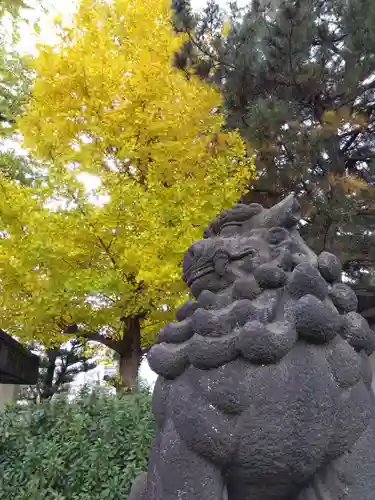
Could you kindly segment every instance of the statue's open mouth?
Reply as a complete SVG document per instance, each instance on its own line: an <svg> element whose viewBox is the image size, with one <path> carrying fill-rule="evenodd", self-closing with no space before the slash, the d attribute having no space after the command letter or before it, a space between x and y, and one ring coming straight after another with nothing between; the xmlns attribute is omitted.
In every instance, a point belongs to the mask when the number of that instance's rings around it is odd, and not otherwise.
<svg viewBox="0 0 375 500"><path fill-rule="evenodd" d="M207 275L216 271L216 267L215 262L221 259L227 259L228 263L233 261L237 261L249 256L254 256L254 248L251 246L245 246L230 254L223 248L218 248L216 251L212 252L211 258L202 262L202 258L195 256L193 249L190 253L189 257L190 263L185 260L183 277L184 281L190 286L197 280Z"/></svg>

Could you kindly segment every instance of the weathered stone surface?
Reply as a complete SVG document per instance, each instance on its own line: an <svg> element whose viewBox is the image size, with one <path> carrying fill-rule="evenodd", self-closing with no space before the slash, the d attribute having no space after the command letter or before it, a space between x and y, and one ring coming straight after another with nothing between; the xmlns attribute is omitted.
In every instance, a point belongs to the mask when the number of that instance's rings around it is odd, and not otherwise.
<svg viewBox="0 0 375 500"><path fill-rule="evenodd" d="M336 420L335 431L329 443L327 454L329 458L333 459L338 457L345 452L349 452L361 433L365 431L371 420L373 412L373 406L372 395L369 390L365 387L364 383L360 381L354 386L341 393L336 402L336 407L339 418ZM352 432L355 427L356 432Z"/></svg>
<svg viewBox="0 0 375 500"><path fill-rule="evenodd" d="M322 252L318 258L318 266L319 270L322 275L328 282L333 283L341 278L342 268L341 262L339 260L335 255L328 252Z"/></svg>
<svg viewBox="0 0 375 500"><path fill-rule="evenodd" d="M355 312L351 312L343 316L343 322L342 335L355 350L359 352L363 350L369 356L375 349L375 333L369 326L366 320L359 314Z"/></svg>
<svg viewBox="0 0 375 500"><path fill-rule="evenodd" d="M328 359L335 379L340 387L344 388L348 388L355 385L361 378L363 373L363 358L357 353L354 350L345 340L337 336L335 340L332 352L327 359Z"/></svg>
<svg viewBox="0 0 375 500"><path fill-rule="evenodd" d="M246 278L240 278L235 281L232 291L232 296L234 300L241 299L249 299L251 300L256 298L261 292L261 290L257 282L253 276L250 276Z"/></svg>
<svg viewBox="0 0 375 500"><path fill-rule="evenodd" d="M193 314L197 307L197 304L192 302L193 301L187 301L181 306L177 309L176 313L176 317L178 321L182 321L184 320Z"/></svg>
<svg viewBox="0 0 375 500"><path fill-rule="evenodd" d="M252 301L245 299L235 301L227 310L228 316L228 321L232 328L233 329L239 326L244 325L248 321L252 319L256 319L258 311L254 306Z"/></svg>
<svg viewBox="0 0 375 500"><path fill-rule="evenodd" d="M152 370L156 372L157 374L167 378L175 378L183 372L188 365L187 347L188 343L179 345L163 343L164 344L156 344L149 354L148 359L149 364Z"/></svg>
<svg viewBox="0 0 375 500"><path fill-rule="evenodd" d="M224 486L222 477L218 468L208 460L189 449L186 443L176 430L172 422L170 420L160 436L160 441L156 443L158 449L167 451L162 456L158 457L154 455L158 460L158 468L149 473L149 481L146 489L141 497L142 500L149 500L152 498L167 500L175 500L182 498L185 500L216 500L221 497ZM201 480L197 481L198 476Z"/></svg>
<svg viewBox="0 0 375 500"><path fill-rule="evenodd" d="M294 311L295 327L300 337L315 343L325 343L331 341L339 331L341 324L341 320L339 314L333 309L312 295L306 295L297 301Z"/></svg>
<svg viewBox="0 0 375 500"><path fill-rule="evenodd" d="M237 359L221 366L214 370L207 370L202 372L193 368L190 369L190 381L193 377L191 371L196 370L195 376L197 389L203 398L220 410L230 415L235 414L239 414L247 408L251 402L251 394L249 390L249 382L252 376L256 376L257 370L257 365L251 365L241 358Z"/></svg>
<svg viewBox="0 0 375 500"><path fill-rule="evenodd" d="M254 276L258 283L261 288L278 288L285 285L288 277L284 270L273 263L267 263L258 267L254 272Z"/></svg>
<svg viewBox="0 0 375 500"><path fill-rule="evenodd" d="M258 376L251 380L250 385L253 401L249 407L239 418L240 438L238 442L238 450L233 462L241 466L242 480L253 485L254 498L273 498L267 491L263 491L265 477L271 492L272 483L280 488L278 492L280 498L288 498L294 489L295 482L302 483L315 471L317 466L324 460L326 445L333 435L335 426L335 407L333 398L336 392L334 384L329 376L329 366L316 348L300 343L278 364L274 368L262 369ZM233 483L237 480L237 473L232 480L228 477L228 491L231 492ZM281 480L287 469L294 481ZM311 425L306 427L306 418Z"/></svg>
<svg viewBox="0 0 375 500"><path fill-rule="evenodd" d="M161 428L164 424L168 415L168 407L170 399L170 393L172 385L171 380L159 376L155 383L152 401L152 410L157 424Z"/></svg>
<svg viewBox="0 0 375 500"><path fill-rule="evenodd" d="M203 290L200 294L197 300L197 305L199 308L210 309L216 309L218 306L218 302L217 295L212 292L208 290Z"/></svg>
<svg viewBox="0 0 375 500"><path fill-rule="evenodd" d="M172 411L172 418L177 431L187 444L189 448L218 464L222 464L226 462L229 456L233 455L237 442L237 434L233 425L233 417L228 416L203 399L198 392L193 389L185 377L181 381L177 382L174 388L172 396L175 402Z"/></svg>
<svg viewBox="0 0 375 500"><path fill-rule="evenodd" d="M285 271L290 272L293 268L293 256L288 246L289 241L292 244L291 240L286 240L272 250L272 256L274 260L275 265L276 265Z"/></svg>
<svg viewBox="0 0 375 500"><path fill-rule="evenodd" d="M254 216L262 212L262 206L254 203L249 205L241 204L236 204L233 208L229 210L225 210L214 220L204 232L204 237L207 238L213 237L219 235L224 228L228 226L235 226L240 233L243 223L250 219Z"/></svg>
<svg viewBox="0 0 375 500"><path fill-rule="evenodd" d="M252 301L252 309L254 312L252 319L257 319L263 323L268 323L274 320L279 303L280 299L280 290L276 290L270 289L262 292L256 299Z"/></svg>
<svg viewBox="0 0 375 500"><path fill-rule="evenodd" d="M368 389L372 391L372 386L373 374L370 360L366 353L364 351L360 353L359 354L362 360L361 367L361 373L362 379L367 387L368 387Z"/></svg>
<svg viewBox="0 0 375 500"><path fill-rule="evenodd" d="M328 285L319 272L318 269L309 263L299 263L296 267L290 277L288 284L288 290L291 295L296 298L300 298L307 294L312 295L321 300L325 299L328 293Z"/></svg>
<svg viewBox="0 0 375 500"><path fill-rule="evenodd" d="M146 487L147 476L145 473L141 473L136 479L133 484L131 488L131 490L128 497L128 500L136 500L140 498L141 498Z"/></svg>
<svg viewBox="0 0 375 500"><path fill-rule="evenodd" d="M164 343L162 342L173 343L180 343L186 341L193 336L194 332L191 319L187 318L177 323L171 323L167 324L165 328L160 331L158 337L158 343Z"/></svg>
<svg viewBox="0 0 375 500"><path fill-rule="evenodd" d="M301 492L297 499L298 500L373 500L374 494L375 478L373 472L375 468L375 455L373 451L375 444L375 426L372 418L365 430L360 435L359 439L354 442L349 451L344 452L336 459L328 463L322 470L317 472L310 485ZM347 422L352 425L356 422Z"/></svg>
<svg viewBox="0 0 375 500"><path fill-rule="evenodd" d="M192 328L193 332L202 336L219 337L229 332L229 325L227 319L224 314L213 311L202 309L197 309L194 314L192 318Z"/></svg>
<svg viewBox="0 0 375 500"><path fill-rule="evenodd" d="M218 277L213 273L204 275L192 283L191 287L191 291L194 297L198 298L202 291L208 290L216 293L222 291L233 283L233 279L229 276L228 278Z"/></svg>
<svg viewBox="0 0 375 500"><path fill-rule="evenodd" d="M289 232L283 227L274 227L269 230L268 237L268 242L273 245L277 245L288 239L289 239Z"/></svg>
<svg viewBox="0 0 375 500"><path fill-rule="evenodd" d="M354 292L348 285L341 283L337 283L332 286L332 290L330 291L329 295L334 305L335 305L339 312L343 314L357 310L358 302L357 298Z"/></svg>
<svg viewBox="0 0 375 500"><path fill-rule="evenodd" d="M334 255L324 252L317 257L307 246L295 229L300 216L300 207L292 195L278 204L267 211L258 205L237 205L231 210L224 211L207 229L204 240L194 243L186 253L183 265L183 275L197 301L189 301L177 311L177 323L167 324L149 355L150 366L160 375L154 389L153 407L158 429L150 454L147 478L135 484L130 500L374 500L375 486L375 398L371 388L372 375L368 356L375 348L375 334L356 311L356 298L349 286L340 283L342 265Z"/></svg>
<svg viewBox="0 0 375 500"><path fill-rule="evenodd" d="M187 346L186 350L187 358L192 365L198 368L205 369L215 368L225 363L227 363L235 359L237 355L237 351L235 346L236 336L236 330L235 332L219 338L202 337L201 335L195 334Z"/></svg>
<svg viewBox="0 0 375 500"><path fill-rule="evenodd" d="M297 338L296 332L282 322L276 323L263 324L258 321L247 322L240 330L236 340L236 346L242 356L251 362L257 364L264 364L275 363L278 361L291 350Z"/></svg>

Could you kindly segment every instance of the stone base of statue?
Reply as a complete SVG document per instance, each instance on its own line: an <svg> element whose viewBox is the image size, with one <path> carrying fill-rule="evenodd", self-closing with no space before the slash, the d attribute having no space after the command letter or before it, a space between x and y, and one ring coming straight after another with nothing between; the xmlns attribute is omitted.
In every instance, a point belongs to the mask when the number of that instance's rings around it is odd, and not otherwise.
<svg viewBox="0 0 375 500"><path fill-rule="evenodd" d="M375 399L371 387L372 375L368 357L375 348L375 334L357 311L357 299L350 287L341 281L341 264L335 256L325 252L317 256L306 245L296 230L300 216L298 203L292 195L268 211L257 205L239 205L222 213L207 229L203 240L193 244L186 254L183 268L184 278L196 300L187 302L178 310L176 323L169 324L160 332L158 341L149 354L150 367L160 375L154 390L153 408L158 428L151 450L147 475L136 482L129 496L133 500L375 500Z"/></svg>

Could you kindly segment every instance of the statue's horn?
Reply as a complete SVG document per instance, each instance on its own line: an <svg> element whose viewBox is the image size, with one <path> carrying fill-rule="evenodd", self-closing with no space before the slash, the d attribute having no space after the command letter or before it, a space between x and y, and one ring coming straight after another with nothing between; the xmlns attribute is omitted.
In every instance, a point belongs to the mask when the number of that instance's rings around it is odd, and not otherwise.
<svg viewBox="0 0 375 500"><path fill-rule="evenodd" d="M265 209L260 213L252 218L249 222L251 227L265 227L269 228L274 227L284 227L289 229L295 226L301 218L301 208L295 196L295 192L291 194L269 209Z"/></svg>

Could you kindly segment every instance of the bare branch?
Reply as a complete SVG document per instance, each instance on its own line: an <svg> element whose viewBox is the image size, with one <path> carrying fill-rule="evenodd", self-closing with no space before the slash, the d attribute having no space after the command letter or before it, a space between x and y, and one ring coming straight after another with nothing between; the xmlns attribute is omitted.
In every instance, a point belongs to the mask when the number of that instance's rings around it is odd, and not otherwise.
<svg viewBox="0 0 375 500"><path fill-rule="evenodd" d="M64 329L62 333L66 335L74 335L78 337L83 338L88 341L92 341L100 343L105 346L117 351L119 347L120 341L107 337L97 332L87 332L80 330L76 324L68 326Z"/></svg>

